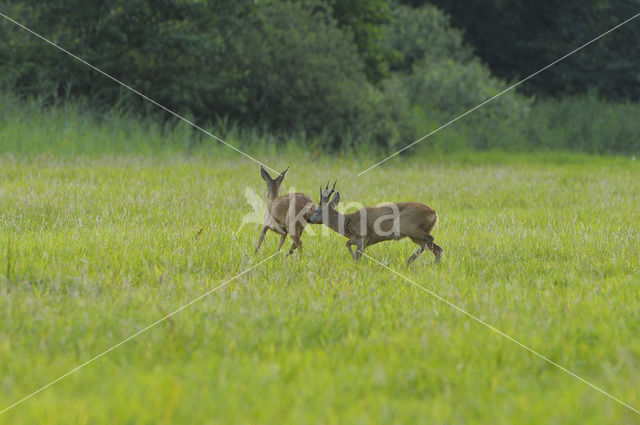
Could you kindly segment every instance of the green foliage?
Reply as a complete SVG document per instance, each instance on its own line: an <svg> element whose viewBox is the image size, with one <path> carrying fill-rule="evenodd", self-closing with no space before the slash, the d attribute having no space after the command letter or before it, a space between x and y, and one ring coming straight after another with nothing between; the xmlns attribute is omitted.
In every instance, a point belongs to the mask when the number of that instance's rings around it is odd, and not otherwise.
<svg viewBox="0 0 640 425"><path fill-rule="evenodd" d="M559 100L547 100L537 103L531 112L530 118L527 123L528 132L536 147L547 149L561 149L603 154L624 153L640 155L640 121L638 117L640 113L640 106L635 103L622 103L603 100L592 94L587 96L569 97Z"/></svg>
<svg viewBox="0 0 640 425"><path fill-rule="evenodd" d="M387 102L394 95L371 85L366 76L376 72L380 59L376 41L380 34L374 24L384 21L385 3L368 5L366 17L349 16L341 2L333 5L341 11L342 27L332 15L332 9L320 0L294 2L275 0L260 2L190 2L175 0L152 2L141 0L113 2L71 2L55 0L51 2L10 2L9 13L84 59L178 113L192 115L198 123L214 122L224 118L248 127L258 127L277 135L292 133L305 134L311 138L322 137L322 148L331 150L366 145L384 150L414 136L409 124L396 124L402 102L394 104ZM8 31L10 42L0 53L10 59L5 67L14 71L1 79L4 87L54 103L87 96L92 104L129 110L154 110L149 104L116 84L19 29L11 27Z"/></svg>
<svg viewBox="0 0 640 425"><path fill-rule="evenodd" d="M427 5L415 9L405 6L396 5L393 10L393 17L385 32L385 37L382 43L386 51L396 52L390 63L390 70L408 74L412 73L414 65L426 59L439 61L450 60L459 63L466 63L473 58L471 49L464 43L461 31L451 26L449 17L437 8Z"/></svg>
<svg viewBox="0 0 640 425"><path fill-rule="evenodd" d="M508 1L496 0L477 1L473 0L433 0L429 1L451 14L453 25L464 29L466 41L472 45L480 58L488 64L497 76L511 80L525 77L558 59L574 49L640 12L640 0L597 0L560 2L549 0L532 2L525 0ZM640 42L640 26L636 19L599 40L582 51L570 57L527 82L521 89L533 93L556 95L584 93L595 90L599 95L615 100L627 99L635 101L640 100L640 51L637 47ZM410 0L414 5L424 2Z"/></svg>
<svg viewBox="0 0 640 425"><path fill-rule="evenodd" d="M384 34L384 25L390 21L392 16L392 9L387 0L326 0L331 8L333 16L341 29L353 34L354 41L365 62L365 72L370 81L377 83L387 75L387 66L388 55L392 53L384 49L380 43Z"/></svg>
<svg viewBox="0 0 640 425"><path fill-rule="evenodd" d="M6 0L2 10L68 50L176 112L226 138L229 130L244 146L259 144L266 150L291 143L300 143L300 149L359 154L390 152L404 146L505 90L508 84L493 75L476 56L460 30L452 27L448 16L434 6L413 0L412 7L389 1L295 0L232 1L144 0L91 1L68 0ZM78 112L88 108L90 118L129 115L131 119L156 119L161 133L175 125L174 117L9 22L1 21L0 37L8 42L0 44L0 91L32 99L46 107L62 105ZM589 109L595 120L572 117L575 122L585 121L581 137L576 129L561 129L558 120L545 112L546 104L531 118L532 99L512 90L464 117L430 143L442 149L526 149L555 142L559 148L575 147L591 152L636 152L637 129L629 117L634 105L619 106L623 119L616 115L618 106L590 101L607 109L601 116ZM604 52L593 46L592 53L610 68L608 78L599 78L592 91L597 97L615 97L621 87L628 87L628 97L633 99L638 73L628 66L636 55L622 30L603 40L603 46L620 43ZM547 92L582 91L582 79L595 79L598 72L586 51L553 68L555 88L545 85ZM513 32L533 24L540 10L547 10L547 3L524 7L518 2L491 31ZM562 6L551 22L566 29L557 39L567 41L582 25L603 24L590 3L583 8L589 18L570 27L565 21L583 6ZM539 32L531 42L536 54L527 56L527 60L539 60L542 50L558 54L566 45L552 42L550 32ZM490 2L481 12L472 7L463 13L494 14L504 7ZM609 122L618 122L608 137L603 132L610 126L598 117L610 116ZM200 134L188 136L191 148L200 145ZM610 11L614 1L599 4L604 17ZM511 50L494 45L496 53L505 56ZM592 121L602 123L594 134L585 134L593 129ZM476 31L465 26L467 41ZM621 63L620 50L632 60ZM477 23L487 30L482 36L491 37L486 23ZM453 22L464 22L454 13ZM590 142L566 142L570 138ZM568 73L562 66L576 67ZM4 101L11 108L12 96ZM500 28L508 22L515 27Z"/></svg>
<svg viewBox="0 0 640 425"><path fill-rule="evenodd" d="M245 122L251 121L252 117L260 117L272 130L281 131L297 130L303 131L311 136L322 135L325 140L325 148L357 147L360 143L383 147L390 146L400 141L401 133L394 121L379 122L381 118L390 118L393 114L393 105L386 105L386 95L367 81L364 71L364 65L350 36L339 29L331 16L307 4L276 2L260 10L261 24L248 32L244 55L246 75L240 83L248 98Z"/></svg>
<svg viewBox="0 0 640 425"><path fill-rule="evenodd" d="M203 56L203 52L221 50L224 43L214 37L210 41L201 36L205 26L223 24L221 19L205 22L204 5L200 2L124 0L114 2L66 0L9 2L9 14L63 47L106 72L140 90L150 94L161 103L180 112L195 109L205 101L195 90L203 81L199 75L216 66L215 60L222 59L217 55ZM3 51L11 60L5 66L16 71L13 79L4 78L3 85L10 88L15 87L20 93L33 95L52 101L86 95L98 106L110 107L120 102L126 104L136 102L135 106L147 104L113 82L74 60L23 30L12 26L10 30L10 42ZM232 25L228 22L221 30Z"/></svg>
<svg viewBox="0 0 640 425"><path fill-rule="evenodd" d="M11 95L0 96L0 151L18 157L37 157L42 155L99 157L117 154L209 155L234 157L235 153L210 137L195 131L183 121L170 120L164 123L152 116L141 120L122 111L112 110L108 113L94 113L84 102L70 102L55 108L43 108L41 103L20 101ZM570 150L591 153L640 155L640 131L637 118L640 113L640 106L632 103L622 104L601 100L594 96L539 101L532 105L526 118L518 122L512 120L499 109L488 109L480 119L470 115L420 143L414 150L429 153L484 149L523 152L546 150ZM401 140L400 144L391 147L400 149L409 140L406 135L418 128L423 135L440 126L445 118L430 110L414 107L412 115L408 115L411 96L401 78L384 80L381 90L373 91L374 101L387 104L373 115L370 127L364 128L360 138L367 138L381 145L391 140ZM304 133L291 133L276 135L259 127L247 127L226 119L218 119L207 129L237 147L257 155L273 154L276 150L314 156L326 151L326 136L312 137ZM339 148L343 154L357 154L363 158L370 158L375 153L356 145L346 144ZM347 134L345 140L356 140Z"/></svg>
<svg viewBox="0 0 640 425"><path fill-rule="evenodd" d="M386 41L388 48L399 52L393 67L398 84L405 86L411 104L418 109L423 133L427 133L496 95L508 87L505 83L493 77L488 68L480 63L463 42L461 33L450 26L448 17L434 7L428 5L415 9L402 5L396 8L393 22L389 27ZM521 130L520 122L528 116L531 100L513 92L509 92L497 98L458 122L456 131L466 136L465 146L473 148L486 148L505 147L505 139L518 135Z"/></svg>

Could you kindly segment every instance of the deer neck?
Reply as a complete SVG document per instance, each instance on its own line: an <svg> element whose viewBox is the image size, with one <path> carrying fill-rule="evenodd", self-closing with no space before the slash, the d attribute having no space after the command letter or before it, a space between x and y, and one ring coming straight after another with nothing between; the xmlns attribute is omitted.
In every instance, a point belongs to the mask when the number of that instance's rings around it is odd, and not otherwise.
<svg viewBox="0 0 640 425"><path fill-rule="evenodd" d="M336 232L346 237L350 237L350 233L348 228L350 220L348 216L337 211L333 209L329 209L328 216L327 226Z"/></svg>
<svg viewBox="0 0 640 425"><path fill-rule="evenodd" d="M274 200L279 197L279 187L269 187L267 192L267 196L269 204Z"/></svg>

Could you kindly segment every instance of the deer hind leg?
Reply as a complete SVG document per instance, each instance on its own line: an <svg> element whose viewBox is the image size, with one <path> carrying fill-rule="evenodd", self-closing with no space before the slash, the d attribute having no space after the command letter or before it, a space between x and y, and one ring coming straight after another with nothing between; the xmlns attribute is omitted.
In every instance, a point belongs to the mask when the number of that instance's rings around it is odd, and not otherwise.
<svg viewBox="0 0 640 425"><path fill-rule="evenodd" d="M261 229L258 242L256 247L255 249L255 253L258 253L260 247L263 241L268 228L267 226L263 226Z"/></svg>
<svg viewBox="0 0 640 425"><path fill-rule="evenodd" d="M418 244L421 247L417 250L409 257L407 261L407 265L410 265L424 250L428 245L428 239L423 239L411 238L414 243Z"/></svg>
<svg viewBox="0 0 640 425"><path fill-rule="evenodd" d="M413 241L421 246L409 259L408 262L409 265L419 255L423 252L425 248L430 250L434 255L438 263L441 259L442 255L444 251L441 247L434 243L434 238L430 235L426 235L425 239L412 239Z"/></svg>
<svg viewBox="0 0 640 425"><path fill-rule="evenodd" d="M281 252L280 251L286 239L287 234L281 234L281 236L277 250L277 252Z"/></svg>
<svg viewBox="0 0 640 425"><path fill-rule="evenodd" d="M444 253L444 250L439 246L433 242L433 238L431 238L431 242L429 243L428 247L434 255L436 259L437 262L440 262L441 258Z"/></svg>
<svg viewBox="0 0 640 425"><path fill-rule="evenodd" d="M292 245L288 253L288 255L291 255L295 249L299 249L302 250L302 243L300 237L301 236L290 234L291 238L293 241Z"/></svg>
<svg viewBox="0 0 640 425"><path fill-rule="evenodd" d="M290 233L290 236L293 242L288 254L289 255L296 249L302 250L302 246L301 237L304 231L304 225L303 225L299 223L295 223L292 228L295 229L294 233Z"/></svg>

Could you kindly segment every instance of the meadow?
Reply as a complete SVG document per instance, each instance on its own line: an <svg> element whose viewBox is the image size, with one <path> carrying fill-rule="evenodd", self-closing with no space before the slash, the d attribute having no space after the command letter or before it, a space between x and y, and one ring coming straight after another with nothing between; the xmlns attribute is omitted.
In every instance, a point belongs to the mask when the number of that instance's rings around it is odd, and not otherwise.
<svg viewBox="0 0 640 425"><path fill-rule="evenodd" d="M639 415L365 258L356 264L348 254L341 236L314 226L303 236L304 252L267 258L275 252L278 237L270 232L259 254L253 253L260 225L241 222L253 210L245 195L248 187L263 197L265 189L257 165L214 146L208 152L149 154L142 152L87 155L73 151L61 154L10 154L11 128L7 128L0 164L0 410L264 259L264 263L0 416L0 424L201 423L281 423L570 424L639 423ZM440 265L426 252L408 269L404 261L415 249L411 241L389 242L366 249L367 254L544 355L635 408L640 408L640 265L640 167L630 157L603 157L561 153L531 154L476 153L396 158L360 177L354 177L375 158L330 158L302 152L261 153L260 160L278 170L292 166L282 187L306 192L317 201L319 184L337 178L343 203L417 200L436 208L441 218L433 234L446 253Z"/></svg>
<svg viewBox="0 0 640 425"><path fill-rule="evenodd" d="M444 0L424 2L314 0L121 2L52 0L46 2L2 1L0 50L0 424L640 424L640 119L636 14L621 0L529 5L493 0L475 9ZM264 209L265 189L257 163L185 124L187 119L279 171L291 166L282 190L303 191L317 200L320 185L336 178L344 211L385 201L419 201L437 209L440 219L433 235L446 254L440 264L426 251L408 268L405 261L417 248L408 240L373 245L359 262L353 262L342 237L317 224L303 234L304 250L287 256L275 252L279 237L270 232L259 253L254 253ZM361 176L356 174L426 133L427 140Z"/></svg>

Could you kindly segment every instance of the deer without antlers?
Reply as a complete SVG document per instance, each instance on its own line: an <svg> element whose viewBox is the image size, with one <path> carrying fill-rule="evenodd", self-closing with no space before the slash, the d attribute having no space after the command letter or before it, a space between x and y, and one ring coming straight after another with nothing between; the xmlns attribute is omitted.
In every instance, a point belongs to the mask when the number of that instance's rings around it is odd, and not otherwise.
<svg viewBox="0 0 640 425"><path fill-rule="evenodd" d="M421 247L409 257L407 263L411 264L425 249L429 249L436 257L436 261L440 261L444 251L441 247L434 243L434 237L430 234L437 221L437 215L436 211L421 203L413 202L389 203L374 207L364 207L355 212L348 214L342 214L335 209L340 200L340 193L335 191L335 183L330 191L328 183L324 190L320 187L320 202L308 222L316 225L321 223L348 238L346 245L353 258L358 261L366 247L387 240L397 240L408 237ZM356 252L352 252L352 244L357 246Z"/></svg>
<svg viewBox="0 0 640 425"><path fill-rule="evenodd" d="M257 253L264 239L267 230L271 230L281 235L281 237L278 247L278 251L280 251L288 233L293 242L288 254L290 254L296 249L302 249L301 236L307 223L308 218L313 212L315 205L310 197L302 193L290 193L279 197L280 186L289 168L289 167L274 179L269 174L265 168L261 165L261 175L267 185L268 206L255 251Z"/></svg>

